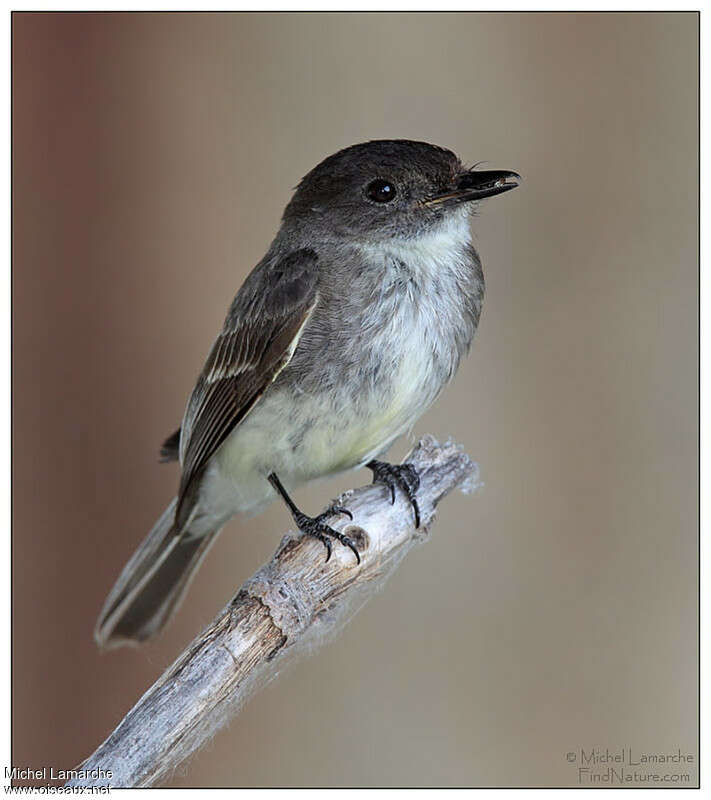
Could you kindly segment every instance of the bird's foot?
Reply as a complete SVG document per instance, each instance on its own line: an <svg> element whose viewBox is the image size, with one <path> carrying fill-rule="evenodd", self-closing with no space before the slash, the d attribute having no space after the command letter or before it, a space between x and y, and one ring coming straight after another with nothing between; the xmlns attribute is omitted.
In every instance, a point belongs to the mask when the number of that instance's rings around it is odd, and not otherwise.
<svg viewBox="0 0 711 800"><path fill-rule="evenodd" d="M347 515L352 521L353 515L349 510L339 505L332 505L324 512L315 517L310 517L299 511L293 514L294 520L300 531L307 535L312 536L322 542L327 551L326 562L330 559L332 552L331 538L337 539L342 544L350 548L354 554L359 565L361 561L360 556L354 541L348 536L335 530L324 521L333 516L340 514Z"/></svg>
<svg viewBox="0 0 711 800"><path fill-rule="evenodd" d="M361 561L360 556L354 541L348 536L333 529L324 521L328 518L340 514L347 515L352 521L353 515L347 508L334 503L324 512L316 517L309 517L298 509L275 473L270 473L267 478L273 487L286 503L299 530L303 533L314 537L323 543L327 551L326 562L331 558L332 548L330 538L334 538L351 549L359 565Z"/></svg>
<svg viewBox="0 0 711 800"><path fill-rule="evenodd" d="M372 460L365 465L373 472L374 478L373 483L381 483L390 489L392 504L395 504L395 491L398 487L404 492L413 508L415 520L415 528L420 528L420 513L418 504L415 496L420 484L419 477L414 467L407 463L398 465Z"/></svg>

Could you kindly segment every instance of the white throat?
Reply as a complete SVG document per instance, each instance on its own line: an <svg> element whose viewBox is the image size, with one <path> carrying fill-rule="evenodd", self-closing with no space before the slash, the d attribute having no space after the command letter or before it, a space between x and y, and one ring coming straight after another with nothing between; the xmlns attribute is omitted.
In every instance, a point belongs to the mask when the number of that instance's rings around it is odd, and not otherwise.
<svg viewBox="0 0 711 800"><path fill-rule="evenodd" d="M383 255L391 262L400 263L403 267L412 272L414 278L420 282L426 283L435 278L441 280L448 275L455 279L463 276L462 270L466 263L466 251L471 242L470 215L468 208L464 207L459 211L451 214L436 228L416 237L398 239L393 238L376 246L366 245L362 249L368 251L371 258L376 254Z"/></svg>

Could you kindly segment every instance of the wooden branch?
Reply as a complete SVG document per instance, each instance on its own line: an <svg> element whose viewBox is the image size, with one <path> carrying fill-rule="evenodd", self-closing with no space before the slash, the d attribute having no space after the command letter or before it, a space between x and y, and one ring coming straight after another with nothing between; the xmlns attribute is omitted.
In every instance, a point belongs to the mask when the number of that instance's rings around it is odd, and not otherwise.
<svg viewBox="0 0 711 800"><path fill-rule="evenodd" d="M384 583L413 545L428 538L437 503L457 485L469 492L477 487L477 467L460 448L450 443L441 446L430 436L423 438L407 459L416 469L421 480L417 496L423 524L415 531L412 508L399 491L393 506L389 490L377 484L346 493L337 501L350 509L355 520L335 516L331 525L354 538L363 561L359 567L351 550L334 541L332 559L326 564L324 546L313 538L286 534L272 559L253 576L210 624L142 697L103 744L79 766L68 786L148 787L164 779L234 715L252 695L285 668L287 662L302 653L312 651L341 630L345 623Z"/></svg>

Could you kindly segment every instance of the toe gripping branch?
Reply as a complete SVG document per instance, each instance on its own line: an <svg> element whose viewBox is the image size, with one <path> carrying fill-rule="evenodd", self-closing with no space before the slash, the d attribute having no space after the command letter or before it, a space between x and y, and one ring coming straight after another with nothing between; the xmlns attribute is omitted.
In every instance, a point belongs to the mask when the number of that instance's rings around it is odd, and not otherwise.
<svg viewBox="0 0 711 800"><path fill-rule="evenodd" d="M395 504L396 488L401 489L408 499L413 509L415 521L415 528L420 528L420 512L416 497L420 482L418 474L413 465L407 463L398 465L372 460L365 465L372 471L374 476L373 483L381 483L390 489L392 504Z"/></svg>

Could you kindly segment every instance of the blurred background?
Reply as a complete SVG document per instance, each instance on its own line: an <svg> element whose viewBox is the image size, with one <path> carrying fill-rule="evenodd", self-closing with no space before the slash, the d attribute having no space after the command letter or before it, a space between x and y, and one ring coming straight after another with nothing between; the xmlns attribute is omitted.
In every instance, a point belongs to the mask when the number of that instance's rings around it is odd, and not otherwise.
<svg viewBox="0 0 711 800"><path fill-rule="evenodd" d="M468 162L520 171L522 188L484 203L473 225L488 282L484 311L471 356L415 432L458 439L481 466L483 489L444 501L430 542L412 552L391 580L331 645L285 672L169 781L172 786L577 786L577 767L565 754L595 747L653 753L684 751L697 756L697 15L692 13L13 14L14 271L13 766L71 768L95 749L150 684L275 548L291 521L281 503L256 518L232 521L202 567L177 618L153 645L101 654L91 638L96 615L119 571L177 488L177 467L158 464L158 446L179 424L187 398L236 289L270 243L293 187L312 166L341 147L372 138L413 138L448 146ZM296 493L301 508L314 512L341 490L371 481L364 470Z"/></svg>

